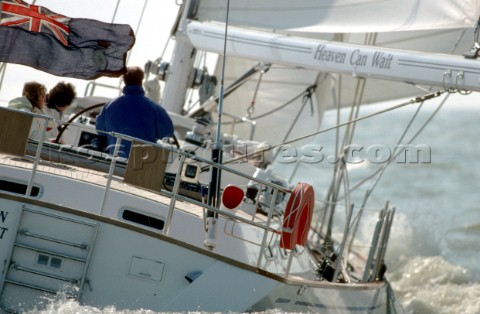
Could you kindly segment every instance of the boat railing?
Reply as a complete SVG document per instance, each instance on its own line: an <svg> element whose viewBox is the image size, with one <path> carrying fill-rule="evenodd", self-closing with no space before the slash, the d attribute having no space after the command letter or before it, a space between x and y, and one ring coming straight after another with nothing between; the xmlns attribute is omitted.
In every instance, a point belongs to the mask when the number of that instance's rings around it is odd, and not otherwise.
<svg viewBox="0 0 480 314"><path fill-rule="evenodd" d="M180 159L176 176L176 179L173 190L168 194L175 198L182 196L178 194L178 186L175 190L175 184L180 183L181 174L184 164L187 159L203 164L207 167L214 167L221 171L226 171L244 179L273 189L273 193L277 192L290 193L292 190L273 182L267 181L257 178L255 178L250 175L234 169L228 166L220 164L193 154L189 151L184 151L176 148L170 145L166 145L161 143L154 143L129 136L113 132L104 132L117 138L117 140L112 158L111 168L115 168L115 160L117 160L119 150L118 149L121 145L121 140L125 140L138 143L142 145L154 147L158 149L164 150L178 155ZM228 212L224 211L222 212L227 216L229 216ZM208 209L216 211L213 207Z"/></svg>
<svg viewBox="0 0 480 314"><path fill-rule="evenodd" d="M110 162L107 174L103 175L104 181L104 193L100 207L99 213L104 216L109 195L113 188L111 183L118 180L118 176L115 172L116 164L120 162L124 163L125 158L118 157L121 140L131 141L137 145L141 145L174 154L179 159L172 190L159 189L152 192L169 197L170 201L164 227L161 232L166 236L170 236L173 215L178 209L176 205L178 201L195 205L203 210L204 226L207 226L206 218L208 215L225 217L226 222L231 222L232 230L227 230L224 226L224 234L256 245L259 252L255 267L261 268L263 259L269 257L264 253L271 249L271 239L282 234L283 213L277 210L278 200L277 196L281 193L289 196L293 191L286 187L270 181L254 177L249 174L236 170L229 166L217 163L193 154L189 151L184 151L163 143L154 143L145 141L125 135L110 132L109 135L117 137L114 153L107 158ZM256 219L257 212L243 215L243 211L234 211L222 208L219 200L215 200L214 204L204 200L194 199L179 192L182 170L188 161L193 161L199 164L204 168L216 168L220 172L228 172L260 187L269 189L271 196L260 219ZM363 276L359 281L364 282L374 281L381 276L384 256L394 212L393 210L386 209L381 211L379 216L370 247ZM25 194L30 197L36 174L41 161L41 152L43 148L43 141L39 141L34 156L23 155L17 151L6 151L2 144L7 141L3 140L0 143L0 151L15 155L19 155L32 161L30 176ZM30 123L33 118L45 119L45 129L50 117L13 110L5 108L0 108L0 118L4 121L14 121L13 116L18 120L18 114L30 117L23 122ZM233 229L236 224L245 224L262 231L263 235L255 241L242 236L235 235ZM343 239L339 242L340 256L344 255L342 249L347 247L347 241L350 231L350 222L353 206L349 211ZM292 249L291 254L287 254L288 259L284 275L288 278L292 261L296 254L296 249ZM335 279L342 267L339 263L342 258L339 258L336 267L337 271L334 275ZM162 171L151 171L156 176L163 176ZM260 193L255 197L258 205ZM25 129L25 124L20 125L20 129ZM45 139L46 135L44 131L41 138ZM13 128L16 123L10 123ZM1 137L5 139L5 133ZM150 187L146 189L152 191ZM345 254L349 254L347 249ZM26 135L22 141L26 139Z"/></svg>
<svg viewBox="0 0 480 314"><path fill-rule="evenodd" d="M170 197L170 204L168 204L168 212L162 232L165 236L170 236L170 231L172 224L172 218L177 207L176 206L177 201L187 202L203 209L204 213L204 224L206 224L205 219L207 213L224 217L229 221L246 224L254 228L258 228L264 232L261 242L255 243L259 248L259 257L256 264L260 266L263 257L263 253L266 249L269 234L280 234L281 230L272 226L275 206L275 201L277 193L291 193L290 189L275 183L256 178L225 165L219 164L207 159L192 154L191 152L183 151L172 146L159 143L153 143L129 136L111 132L106 134L116 137L117 140L113 154L110 157L110 164L105 178L104 193L101 203L99 213L104 216L108 200L109 195L113 188L111 183L118 180L118 175L113 174L118 161L124 161L124 158L118 156L120 146L122 140L131 141L139 145L149 146L161 150L167 151L171 154L178 156L179 160L175 181L171 191L154 191ZM241 215L227 209L222 209L220 205L220 200L216 200L216 205L209 204L208 202L199 201L179 193L179 185L181 176L181 172L187 160L194 161L205 167L217 168L221 172L229 172L241 178L246 182L255 182L257 185L271 189L273 195L266 219L260 219L247 215ZM36 174L43 162L41 155L46 140L46 132L43 132L36 148L34 156L30 156L22 152L14 152L14 155L21 155L22 159L32 160L30 176L28 179L26 196L30 198L32 188L34 185ZM9 114L17 114L30 116L33 118L45 119L45 130L50 117L3 108ZM25 125L32 124L30 119L20 127L25 130ZM21 141L26 144L28 136L25 136ZM248 241L248 239L240 239L244 241ZM295 254L291 254L292 259ZM2 121L9 120L4 118ZM13 153L6 151L2 151L8 153Z"/></svg>
<svg viewBox="0 0 480 314"><path fill-rule="evenodd" d="M35 118L43 121L42 131L40 134L39 144L33 159L33 165L30 179L27 186L25 195L30 195L33 187L33 184L38 166L43 145L43 141L46 137L46 132L49 121L54 119L46 115L25 111L1 107L0 110L0 119L2 122L0 128L1 139L0 142L0 151L20 156L24 156L26 148L27 141L32 123ZM16 139L13 142L12 139Z"/></svg>
<svg viewBox="0 0 480 314"><path fill-rule="evenodd" d="M85 88L84 96L94 96L96 87L100 87L104 88L118 91L119 96L121 93L121 81L118 82L120 83L116 85L106 84L100 83L96 81L91 81L89 82L88 82Z"/></svg>
<svg viewBox="0 0 480 314"><path fill-rule="evenodd" d="M333 265L334 272L332 274L331 281L336 281L341 271L343 281L365 283L369 282L382 281L385 273L385 255L395 212L395 208L390 208L388 201L383 209L374 209L358 208L355 217L352 217L355 207L352 203L347 210L344 224L344 228L341 239L336 239L334 242L338 244L335 249L331 243L324 248L334 255L327 256L328 262ZM365 227L372 231L367 234L372 238L356 239L356 228L360 222L360 219L364 220ZM353 270L350 266L348 261L350 257L361 260L361 268ZM377 217L372 229L372 222L371 218L375 219L375 215ZM354 240L360 240L360 242L353 244ZM370 212L367 217L364 212ZM349 237L351 243L347 243ZM355 250L351 249L355 246Z"/></svg>
<svg viewBox="0 0 480 314"><path fill-rule="evenodd" d="M289 188L272 182L253 177L250 175L215 162L195 155L188 151L183 151L172 146L159 143L153 143L129 136L113 132L98 132L107 134L116 138L116 141L105 188L105 192L100 213L104 212L110 190L111 183L114 178L114 172L115 166L122 140L131 141L133 150L133 145L151 147L178 155L179 161L172 191L161 191L170 197L170 201L168 212L163 230L164 235L169 236L172 223L172 218L176 209L176 202L181 201L196 205L204 209L204 226L207 230L206 213L213 213L213 216L218 215L222 216L235 223L244 223L263 231L262 241L258 243L251 242L259 247L258 259L255 266L260 267L262 263L263 253L267 248L268 235L276 235L281 234L282 230L277 227L273 227L272 224L275 211L277 196L280 193L288 194L292 192ZM204 201L199 201L183 195L179 192L179 188L183 170L187 159L203 165L203 167L210 167L218 169L221 173L225 171L261 186L271 189L272 195L268 209L266 220L256 221L254 216L252 217L239 215L235 212L224 209L220 206L220 200L215 200L216 206ZM289 254L288 265L285 271L285 276L288 276L293 258L296 254ZM245 242L250 240L242 238L238 238ZM155 171L161 175L162 171Z"/></svg>

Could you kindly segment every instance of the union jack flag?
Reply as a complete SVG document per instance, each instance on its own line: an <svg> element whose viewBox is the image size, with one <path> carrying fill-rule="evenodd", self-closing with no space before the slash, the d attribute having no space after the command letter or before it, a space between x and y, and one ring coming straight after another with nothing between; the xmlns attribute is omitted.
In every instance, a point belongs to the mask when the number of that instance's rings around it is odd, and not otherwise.
<svg viewBox="0 0 480 314"><path fill-rule="evenodd" d="M61 42L64 46L68 46L68 37L70 33L69 24L70 18L51 11L41 6L31 5L20 0L5 0L1 1L2 6L0 20L0 26L18 27L31 32L35 32L47 34L53 36Z"/></svg>

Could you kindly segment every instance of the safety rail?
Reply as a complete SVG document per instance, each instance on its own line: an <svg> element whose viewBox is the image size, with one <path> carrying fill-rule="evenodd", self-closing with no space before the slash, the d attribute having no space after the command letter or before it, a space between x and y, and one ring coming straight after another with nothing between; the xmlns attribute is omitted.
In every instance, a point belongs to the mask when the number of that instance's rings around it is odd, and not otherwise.
<svg viewBox="0 0 480 314"><path fill-rule="evenodd" d="M260 243L253 243L259 246L259 253L255 266L260 268L266 251L271 248L268 242L269 236L280 235L282 231L282 219L275 220L277 195L280 193L291 194L292 190L278 184L258 178L204 158L194 155L188 151L183 151L167 144L150 142L113 132L97 132L116 137L115 151L108 158L110 163L107 173L104 177L105 181L103 196L99 210L100 215L104 214L110 192L116 189L111 186L114 180L118 181L119 176L114 172L117 162L125 162L125 158L118 156L120 145L122 140L133 142L167 151L171 154L176 154L179 158L178 167L176 171L173 187L170 192L163 189L156 192L160 195L170 197L167 214L162 232L166 236L170 236L170 230L174 213L177 209L176 205L177 201L187 202L204 210L204 225L206 225L205 212L209 212L224 217L228 220L246 224L263 231ZM192 161L202 164L202 168L214 167L218 169L232 174L254 183L263 188L265 187L271 189L272 196L269 204L264 207L268 208L266 218L261 221L255 219L256 212L251 217L239 215L232 211L221 209L220 200L216 200L216 207L203 201L199 201L188 196L182 195L179 191L181 176L186 160ZM370 246L370 252L366 262L366 267L361 282L367 282L374 281L379 277L385 253L394 212L387 210L386 214L382 213L374 233L374 237ZM39 141L34 156L27 190L25 194L28 198L34 184L36 172L40 164L43 141ZM347 246L347 237L351 233L350 226L353 206L348 209L348 215L343 238L339 244L341 258L343 254L343 248ZM288 255L288 261L285 270L285 277L288 277L296 248L287 250L293 253ZM336 263L334 278L336 279L339 271L343 268L339 257ZM45 118L45 127L51 117L33 114L35 118ZM43 132L44 139L47 132ZM247 239L240 239L247 242ZM259 193L256 201L258 202Z"/></svg>
<svg viewBox="0 0 480 314"><path fill-rule="evenodd" d="M117 138L109 173L107 176L107 180L111 182L113 178L113 171L118 155L121 140L135 141L145 145L156 147L179 155L180 159L173 189L169 192L164 192L172 198L172 202L169 209L169 214L165 228L165 235L168 235L169 224L174 208L175 201L178 199L183 201L187 201L193 204L203 207L206 209L230 218L238 220L269 231L279 232L275 229L261 225L224 210L209 205L179 194L178 191L182 168L187 158L197 162L205 164L223 171L227 171L248 180L256 182L256 183L273 189L273 193L283 192L284 193L291 193L291 190L283 186L254 177L218 163L197 156L185 151L174 148L174 147L146 141L129 136L113 132L99 132L113 136ZM271 206L269 212L269 213L273 214L273 206ZM272 204L276 198L272 197ZM110 187L110 182L106 184Z"/></svg>
<svg viewBox="0 0 480 314"><path fill-rule="evenodd" d="M112 174L115 166L115 161L118 157L119 149L122 140L139 143L166 150L172 153L178 154L180 158L173 188L171 192L167 193L171 199L163 233L168 237L177 200L185 201L198 206L202 207L205 211L209 211L227 218L245 223L256 228L263 230L263 235L259 250L258 259L256 264L257 268L261 266L264 251L267 247L267 239L269 233L276 234L281 234L283 229L272 228L272 221L275 208L275 201L279 192L291 194L292 190L280 185L257 178L241 172L213 161L202 158L185 151L180 150L170 146L150 142L142 140L129 136L113 132L99 132L115 137L116 141L112 161L107 179L107 187L109 187L113 178ZM206 165L205 167L214 167L221 171L226 171L262 186L271 188L273 193L268 210L267 219L265 223L258 223L250 219L247 219L228 211L221 209L219 200L217 200L217 207L182 196L179 192L179 186L182 169L187 158ZM295 254L289 254L287 265L285 272L285 277L288 277ZM103 212L108 194L108 188L106 188L101 212Z"/></svg>
<svg viewBox="0 0 480 314"><path fill-rule="evenodd" d="M277 226L272 226L276 195L279 193L291 193L291 190L275 183L256 178L231 168L178 149L172 146L159 143L153 143L125 135L112 132L105 133L117 138L115 149L110 159L110 165L109 170L105 177L104 193L99 212L102 216L108 203L109 194L112 190L112 181L118 180L118 175L113 174L117 162L120 160L124 161L124 158L118 156L120 144L122 140L133 141L142 145L146 145L165 150L172 154L178 155L180 159L172 191L157 191L162 195L170 196L170 204L168 204L168 212L164 227L162 231L164 235L169 236L173 214L177 210L176 205L177 201L187 202L200 207L206 212L210 212L230 220L247 224L255 228L263 230L264 235L260 244L259 252L263 252L267 246L268 234L281 234ZM217 200L217 206L213 206L203 202L201 202L179 193L179 184L181 176L181 172L186 159L200 163L205 167L215 167L221 171L229 172L246 180L253 182L262 187L267 187L272 190L273 196L266 221L255 220L241 216L227 210L220 208L220 200ZM32 158L31 173L27 183L28 187L25 195L28 197L35 181L35 177L39 167L42 163L41 158L41 152L43 148L43 141L39 141L35 152L35 156L23 156ZM264 254L260 254L256 264L260 266ZM52 118L35 114L35 117L43 118L47 121ZM42 138L45 138L45 131ZM291 259L294 254L290 254ZM288 264L290 268L291 260ZM288 269L285 275L288 275Z"/></svg>

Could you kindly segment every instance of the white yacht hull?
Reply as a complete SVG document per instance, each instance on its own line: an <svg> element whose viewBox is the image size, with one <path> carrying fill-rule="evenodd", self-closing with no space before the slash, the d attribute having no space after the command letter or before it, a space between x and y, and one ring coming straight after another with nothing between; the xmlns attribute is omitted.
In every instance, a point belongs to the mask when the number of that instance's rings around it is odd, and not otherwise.
<svg viewBox="0 0 480 314"><path fill-rule="evenodd" d="M22 312L36 307L41 308L56 298L57 294L76 299L81 303L97 307L114 306L118 309L131 309L146 308L158 311L258 311L274 308L290 311L301 311L318 310L335 313L384 313L386 305L386 286L382 284L361 287L337 286L333 289L311 281L311 285L282 278L255 268L152 232L107 218L56 206L48 207L40 202L31 202L24 198L2 194L2 231L0 257L3 262L1 304L3 311ZM348 304L357 304L354 308Z"/></svg>
<svg viewBox="0 0 480 314"><path fill-rule="evenodd" d="M55 147L50 147L42 153L43 143L38 144L33 156L26 153L26 141L13 142L5 131L0 147L0 312L17 313L44 308L59 297L73 299L81 304L100 308L113 306L117 309L145 309L164 312L190 311L229 312L262 311L272 309L295 312L358 313L385 313L391 306L388 284L376 269L384 263L380 255L372 263L351 261L348 253L338 255L347 263L332 265L334 274L318 270L332 256L334 244L329 244L327 251L310 231L315 202L313 187L300 182L292 191L267 170L260 178L210 161L164 145L134 142L128 162L116 168L117 158L97 156L91 159L69 152L67 158L61 146L51 160L45 153ZM219 189L202 181L201 171L212 171L213 167L221 168L223 182L218 182ZM22 114L2 108L1 113L12 129L25 129L18 121ZM253 197L245 186L228 186L237 182L230 177L235 177L257 191ZM373 245L370 252L384 253L385 240ZM102 167L90 167L89 162L95 163L102 159ZM170 153L179 161L171 164ZM304 185L309 192L302 196ZM229 193L233 187L236 195Z"/></svg>
<svg viewBox="0 0 480 314"><path fill-rule="evenodd" d="M42 195L35 199L11 193L0 193L0 224L1 234L0 258L1 262L0 301L1 309L5 312L21 312L34 308L42 308L59 296L76 299L81 304L99 307L114 306L118 309L150 309L156 311L232 311L236 312L259 311L275 308L287 311L303 312L310 311L330 313L385 313L388 301L385 283L355 284L334 284L324 281L306 280L297 276L293 267L290 276L285 276L277 271L285 269L277 259L264 259L260 268L251 265L250 260L256 260L253 249L239 246L228 240L218 242L218 249L213 252L202 248L204 233L198 233L195 224L202 226L201 219L179 213L172 222L172 233L177 237L167 237L156 231L125 222L118 218L119 213L109 209L105 210L111 218L96 214L94 204L99 202L99 188L85 182L38 173L35 183L43 187ZM111 206L116 207L120 201L132 206L145 207L146 201L134 202L136 198L125 195L111 195ZM2 179L8 180L14 174L18 183L25 174L25 170L1 164ZM54 194L62 193L61 200L67 203L61 204L47 200ZM66 201L75 198L81 209L75 208ZM302 252L305 259L298 263L308 262L307 252ZM63 181L63 188L61 192L57 187ZM157 206L157 210L162 213L162 206Z"/></svg>

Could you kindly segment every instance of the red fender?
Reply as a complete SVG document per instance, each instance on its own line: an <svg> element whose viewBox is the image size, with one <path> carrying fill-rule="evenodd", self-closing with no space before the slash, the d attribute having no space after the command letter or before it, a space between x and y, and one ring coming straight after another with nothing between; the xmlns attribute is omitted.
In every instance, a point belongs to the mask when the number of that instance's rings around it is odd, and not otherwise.
<svg viewBox="0 0 480 314"><path fill-rule="evenodd" d="M314 201L315 199L313 187L306 183L299 183L295 186L286 205L281 234L280 247L282 248L291 250L297 245L305 245L307 241L309 229L311 224L314 207Z"/></svg>
<svg viewBox="0 0 480 314"><path fill-rule="evenodd" d="M222 195L222 203L227 209L234 210L240 205L244 198L245 193L242 189L236 186L228 184L225 188Z"/></svg>

